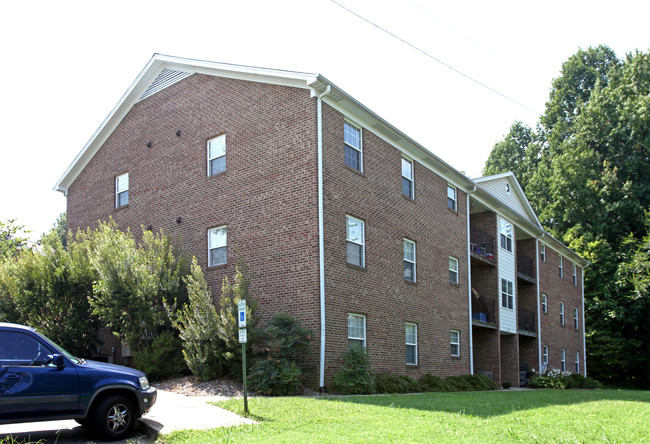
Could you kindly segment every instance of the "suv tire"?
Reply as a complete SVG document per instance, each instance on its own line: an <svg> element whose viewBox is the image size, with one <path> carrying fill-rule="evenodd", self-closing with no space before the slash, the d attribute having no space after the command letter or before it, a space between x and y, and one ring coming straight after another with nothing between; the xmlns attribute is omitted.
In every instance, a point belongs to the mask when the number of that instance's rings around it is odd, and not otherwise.
<svg viewBox="0 0 650 444"><path fill-rule="evenodd" d="M92 422L94 429L104 437L110 440L121 440L129 436L134 426L136 419L135 413L132 402L123 396L115 395L107 398L100 402L93 413Z"/></svg>

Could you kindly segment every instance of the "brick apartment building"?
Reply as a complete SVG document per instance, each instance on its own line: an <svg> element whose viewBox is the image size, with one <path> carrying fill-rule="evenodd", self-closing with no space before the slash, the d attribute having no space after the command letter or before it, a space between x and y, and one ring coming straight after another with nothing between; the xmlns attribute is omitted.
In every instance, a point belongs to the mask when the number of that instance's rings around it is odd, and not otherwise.
<svg viewBox="0 0 650 444"><path fill-rule="evenodd" d="M233 274L238 251L256 271L253 287L263 321L280 312L292 314L312 331L311 386L327 387L340 365L340 355L350 347L366 346L374 371L388 371L418 377L426 373L444 376L483 372L499 383L510 380L517 387L521 369L547 366L585 374L582 272L587 262L544 231L512 173L471 180L320 75L248 67L155 55L56 184L56 189L66 194L69 229L92 227L112 216L121 228L142 226L166 232L179 239L186 254L197 257L217 298L222 277Z"/></svg>

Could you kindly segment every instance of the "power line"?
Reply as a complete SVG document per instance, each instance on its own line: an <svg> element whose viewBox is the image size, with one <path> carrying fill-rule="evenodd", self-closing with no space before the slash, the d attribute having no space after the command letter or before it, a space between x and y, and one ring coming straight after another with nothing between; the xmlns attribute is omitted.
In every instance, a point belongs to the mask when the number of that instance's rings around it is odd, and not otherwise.
<svg viewBox="0 0 650 444"><path fill-rule="evenodd" d="M369 20L357 13L353 11L334 0L329 0L333 3L371 25L407 45L431 59L458 74L486 89L498 95L536 115L541 117L541 114L537 112L525 105L493 88L470 76L439 59L420 48L393 33Z"/></svg>

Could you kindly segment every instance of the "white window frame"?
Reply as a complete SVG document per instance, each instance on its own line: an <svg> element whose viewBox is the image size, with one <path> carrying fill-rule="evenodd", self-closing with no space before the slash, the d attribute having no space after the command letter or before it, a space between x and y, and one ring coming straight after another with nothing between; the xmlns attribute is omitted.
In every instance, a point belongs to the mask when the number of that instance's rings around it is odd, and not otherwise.
<svg viewBox="0 0 650 444"><path fill-rule="evenodd" d="M502 307L510 310L514 310L514 282L504 278L501 278L501 305Z"/></svg>
<svg viewBox="0 0 650 444"><path fill-rule="evenodd" d="M402 157L401 159L402 181L402 193L406 198L414 199L414 163L412 160ZM404 194L404 186L405 182L408 183L408 194ZM410 167L410 175L408 175L409 171L407 171L405 176L405 164Z"/></svg>
<svg viewBox="0 0 650 444"><path fill-rule="evenodd" d="M418 365L417 340L418 333L417 330L417 324L413 323L405 323L405 344L406 348L405 359L406 365ZM408 356L409 356L408 350L411 346L413 350L414 362L409 362ZM409 336L409 327L413 327L413 334ZM411 338L408 337L411 336Z"/></svg>
<svg viewBox="0 0 650 444"><path fill-rule="evenodd" d="M560 317L561 325L564 326L565 326L565 305L563 301L561 301L560 304Z"/></svg>
<svg viewBox="0 0 650 444"><path fill-rule="evenodd" d="M548 366L549 358L549 349L547 345L544 345L543 348L542 365L544 366Z"/></svg>
<svg viewBox="0 0 650 444"><path fill-rule="evenodd" d="M577 268L576 264L572 264L572 268L573 284L575 286L577 286Z"/></svg>
<svg viewBox="0 0 650 444"><path fill-rule="evenodd" d="M577 332L579 329L578 310L578 308L576 307L574 307L574 328Z"/></svg>
<svg viewBox="0 0 650 444"><path fill-rule="evenodd" d="M352 349L355 348L351 345L355 342L350 341L360 341L362 350L366 348L366 316L360 314L348 313L348 349ZM354 336L350 334L350 327L356 327L351 325L351 319L362 320L362 330L363 336Z"/></svg>
<svg viewBox="0 0 650 444"><path fill-rule="evenodd" d="M450 330L450 350L451 356L455 357L459 357L461 356L460 333L458 330ZM453 337L456 336L455 338ZM455 346L455 351L454 349Z"/></svg>
<svg viewBox="0 0 650 444"><path fill-rule="evenodd" d="M564 372L566 371L566 351L565 349L561 349L561 371Z"/></svg>
<svg viewBox="0 0 650 444"><path fill-rule="evenodd" d="M356 266L365 267L365 222L362 220L346 214L346 259L347 263ZM360 252L361 250L360 264L350 262L347 252L347 244L352 244L356 245L361 246ZM354 238L352 236L350 230L352 223L356 223L360 226L361 234L360 239Z"/></svg>
<svg viewBox="0 0 650 444"><path fill-rule="evenodd" d="M451 283L455 284L459 284L459 263L458 259L450 256L449 259L449 278ZM453 264L455 264L455 269L453 268Z"/></svg>
<svg viewBox="0 0 650 444"><path fill-rule="evenodd" d="M456 212L458 211L457 200L457 188L449 184L447 184L447 205L448 209L449 209Z"/></svg>
<svg viewBox="0 0 650 444"><path fill-rule="evenodd" d="M358 169L348 164L347 160L346 149L344 149L344 160L346 165L351 168L360 172L363 172L363 141L362 128L352 123L348 120L344 120L344 147L349 147L349 148L358 152ZM350 138L347 137L348 134L353 135L352 133L349 133L347 127L349 127L354 130L358 131L358 146L355 146L354 141L354 137Z"/></svg>
<svg viewBox="0 0 650 444"><path fill-rule="evenodd" d="M547 298L548 298L547 294L543 293L541 295L541 303L542 313L548 313L548 303Z"/></svg>
<svg viewBox="0 0 650 444"><path fill-rule="evenodd" d="M559 278L562 279L563 279L563 257L561 256L559 256L559 261L558 265L559 269Z"/></svg>
<svg viewBox="0 0 650 444"><path fill-rule="evenodd" d="M227 225L211 228L207 230L208 244L208 267L223 265L227 265ZM220 248L225 248L225 258L226 258L225 262L219 263L213 263L212 258L212 250L216 250ZM211 233L216 233L220 230L224 230L225 232L223 237L223 241L215 245L212 244L214 238Z"/></svg>
<svg viewBox="0 0 650 444"><path fill-rule="evenodd" d="M546 262L546 246L544 245L540 245L540 254L541 262Z"/></svg>
<svg viewBox="0 0 650 444"><path fill-rule="evenodd" d="M404 279L409 282L416 282L417 273L416 270L416 243L413 241L403 237L403 250L404 272ZM412 279L407 278L407 267L410 263L412 267ZM412 246L412 259L407 257L408 251L407 246Z"/></svg>
<svg viewBox="0 0 650 444"><path fill-rule="evenodd" d="M227 152L226 143L226 134L222 134L213 138L212 138L207 141L207 177L222 173L226 171L226 159L225 157ZM224 165L223 170L213 172L211 167L212 161L218 159L224 157ZM218 143L222 144L223 148L223 152L219 151L215 156L211 156L211 144L215 143L214 144Z"/></svg>
<svg viewBox="0 0 650 444"><path fill-rule="evenodd" d="M580 374L580 355L579 351L576 351L575 356L575 372L576 374Z"/></svg>
<svg viewBox="0 0 650 444"><path fill-rule="evenodd" d="M127 171L126 173L119 175L115 177L115 208L121 208L129 204L129 174ZM121 196L126 196L126 202L121 205Z"/></svg>
<svg viewBox="0 0 650 444"><path fill-rule="evenodd" d="M499 226L499 244L500 248L511 253L513 252L513 243L512 239L513 227L511 223L504 219L500 217Z"/></svg>

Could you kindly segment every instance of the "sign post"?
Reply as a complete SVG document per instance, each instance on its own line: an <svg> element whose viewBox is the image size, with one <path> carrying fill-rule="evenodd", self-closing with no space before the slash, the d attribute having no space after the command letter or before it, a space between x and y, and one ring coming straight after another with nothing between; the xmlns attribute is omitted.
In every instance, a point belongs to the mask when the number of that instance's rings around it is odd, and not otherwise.
<svg viewBox="0 0 650 444"><path fill-rule="evenodd" d="M242 365L243 381L244 403L244 412L248 415L247 386L246 355L247 332L246 327L246 300L240 300L238 304L238 312L239 334L239 341L242 345Z"/></svg>

